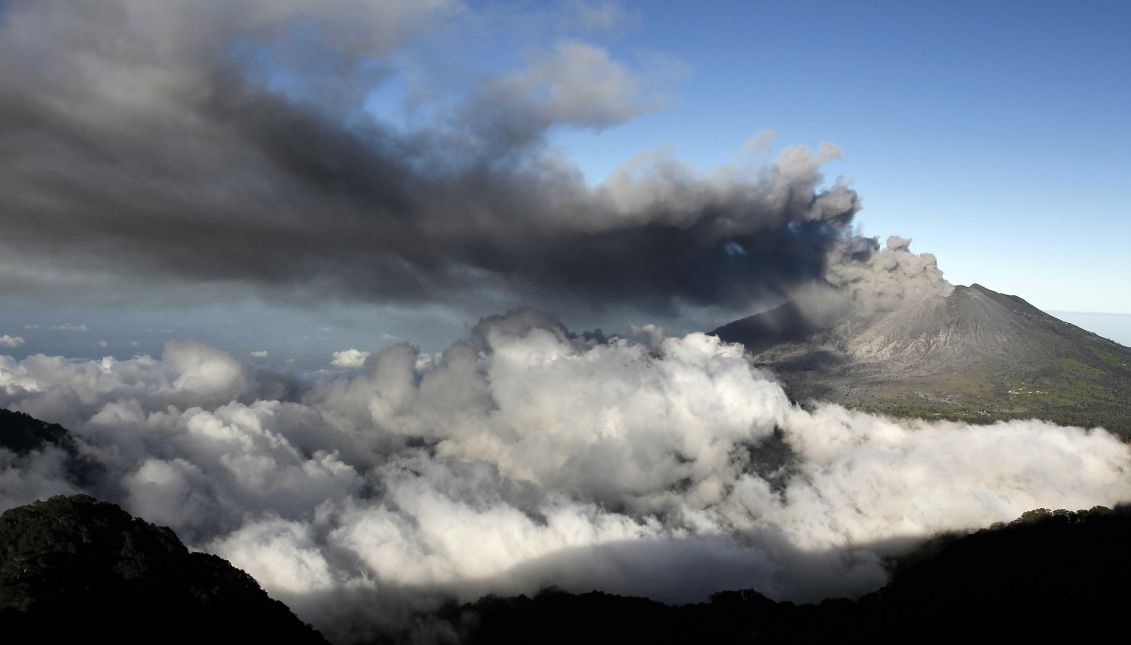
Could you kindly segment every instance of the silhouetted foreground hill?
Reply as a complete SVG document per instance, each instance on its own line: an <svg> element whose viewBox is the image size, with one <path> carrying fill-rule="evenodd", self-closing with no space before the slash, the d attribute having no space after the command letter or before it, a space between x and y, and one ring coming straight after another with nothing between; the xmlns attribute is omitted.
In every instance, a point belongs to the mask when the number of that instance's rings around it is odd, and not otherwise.
<svg viewBox="0 0 1131 645"><path fill-rule="evenodd" d="M1127 618L1131 597L1131 514L1098 508L1091 511L1032 511L1013 523L961 537L936 539L902 564L889 585L858 600L827 600L818 605L778 604L750 590L715 594L710 603L672 607L645 599L594 593L576 595L550 590L531 597L504 598L488 597L452 610L448 620L463 625L466 642L479 644L542 643L798 643L1123 642L1131 631Z"/></svg>
<svg viewBox="0 0 1131 645"><path fill-rule="evenodd" d="M188 552L172 531L131 517L118 507L87 496L56 497L6 511L0 517L0 643L88 642L129 643L209 642L326 643L317 631L297 619L284 604L269 597L250 576L214 555Z"/></svg>

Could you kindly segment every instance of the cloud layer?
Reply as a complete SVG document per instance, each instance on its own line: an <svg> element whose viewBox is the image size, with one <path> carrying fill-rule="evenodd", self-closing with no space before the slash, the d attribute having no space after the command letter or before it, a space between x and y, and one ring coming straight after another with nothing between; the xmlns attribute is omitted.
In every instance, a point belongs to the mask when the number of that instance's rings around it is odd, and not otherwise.
<svg viewBox="0 0 1131 645"><path fill-rule="evenodd" d="M774 597L806 600L873 589L884 581L881 557L933 533L988 525L1036 507L1081 508L1131 499L1131 450L1107 433L1026 420L982 426L887 419L828 405L806 410L792 405L772 377L751 367L740 348L697 333L674 339L654 331L642 342L571 333L545 314L524 310L482 320L468 339L452 344L437 361L422 361L413 346L396 344L371 355L360 372L297 383L246 365L214 347L190 341L170 342L163 357L81 363L37 354L20 361L0 356L0 404L72 427L89 457L104 468L86 488L150 520L169 525L193 545L229 558L340 641L382 630L427 630L417 614L450 597L469 599L487 592L529 592L551 583L575 590L597 589L692 601L720 588L755 587ZM0 506L78 486L67 479L62 458L50 449L20 458L0 450Z"/></svg>

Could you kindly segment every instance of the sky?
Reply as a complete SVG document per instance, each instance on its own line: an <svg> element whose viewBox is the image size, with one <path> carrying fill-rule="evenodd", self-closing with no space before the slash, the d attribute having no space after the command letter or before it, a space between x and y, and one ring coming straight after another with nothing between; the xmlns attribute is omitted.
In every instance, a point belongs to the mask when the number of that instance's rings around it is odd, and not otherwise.
<svg viewBox="0 0 1131 645"><path fill-rule="evenodd" d="M934 252L952 283L978 282L998 291L1021 295L1045 310L1131 313L1131 289L1122 278L1131 272L1131 257L1124 251L1131 228L1131 188L1125 178L1131 163L1131 130L1124 116L1131 110L1131 85L1122 81L1131 48L1124 34L1131 21L1131 9L1123 2L801 2L713 2L710 12L682 3L650 3L639 10L637 28L625 35L617 50L655 49L667 52L689 67L668 108L597 136L571 135L567 144L594 180L612 170L626 150L669 144L683 157L702 166L723 163L752 132L769 129L780 144L834 142L844 157L828 167L829 174L850 177L864 202L858 220L867 235L899 234L913 239L918 250Z"/></svg>
<svg viewBox="0 0 1131 645"><path fill-rule="evenodd" d="M1125 252L1131 188L1122 176L1131 165L1131 87L1120 81L1131 50L1123 34L1131 19L1126 3L719 2L706 10L681 3L435 1L422 3L338 3L318 13L299 3L249 3L222 22L210 9L156 11L142 3L115 3L55 22L62 5L3 2L8 171L0 334L24 339L16 354L50 350L126 356L159 348L168 329L243 351L317 364L337 349L406 339L436 352L485 315L527 304L553 312L573 326L619 332L652 322L674 331L705 330L781 301L793 285L820 272L810 255L787 266L765 252L783 243L765 235L738 272L727 273L724 234L694 230L681 242L642 228L707 222L706 204L758 210L734 187L755 184L760 167L782 172L786 150L807 150L811 163L784 168L784 176L815 196L838 185L854 195L836 234L911 238L913 251L933 253L948 281L1007 292L1126 344L1131 342L1131 260ZM784 211L745 219L740 235L781 227L766 218L813 219ZM664 267L682 249L711 244L715 252ZM96 38L72 35L86 20L85 33L126 36L117 52ZM829 244L810 236L799 243L814 255ZM358 224L379 211L382 225ZM114 23L115 7L132 17ZM566 219L573 231L551 231ZM271 123L264 115L293 112Z"/></svg>

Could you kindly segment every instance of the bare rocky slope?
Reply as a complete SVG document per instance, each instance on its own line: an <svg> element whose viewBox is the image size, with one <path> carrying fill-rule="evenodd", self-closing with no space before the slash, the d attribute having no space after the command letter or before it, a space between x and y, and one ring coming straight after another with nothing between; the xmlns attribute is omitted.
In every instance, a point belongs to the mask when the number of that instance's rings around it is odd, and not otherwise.
<svg viewBox="0 0 1131 645"><path fill-rule="evenodd" d="M783 381L790 395L798 401L829 400L857 409L897 415L984 421L1035 417L1070 425L1102 426L1131 439L1131 350L1044 313L1017 296L1005 295L976 284L956 287L946 297L927 297L870 319L847 318L828 328L814 328L795 305L788 303L776 309L727 324L711 332L725 340L746 344L756 364L774 371Z"/></svg>

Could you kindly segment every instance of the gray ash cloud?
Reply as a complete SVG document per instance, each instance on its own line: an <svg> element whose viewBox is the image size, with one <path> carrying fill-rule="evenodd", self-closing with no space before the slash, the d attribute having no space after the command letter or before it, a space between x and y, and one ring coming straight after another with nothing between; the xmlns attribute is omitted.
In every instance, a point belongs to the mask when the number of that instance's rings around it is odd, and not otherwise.
<svg viewBox="0 0 1131 645"><path fill-rule="evenodd" d="M411 35L458 22L463 8L445 3L334 3L313 14L295 3L142 3L123 0L90 7L50 2L12 2L0 13L0 208L4 251L13 265L37 267L44 284L69 284L78 276L101 276L129 284L235 283L291 298L335 297L402 302L472 300L488 294L518 302L533 295L599 308L624 303L661 312L684 304L738 306L824 275L829 249L843 237L859 204L854 192L841 184L825 186L820 169L837 151L791 148L766 167L732 167L707 175L662 155L635 160L597 187L586 185L578 168L546 145L546 133L561 126L602 130L652 108L658 100L644 82L647 72L629 68L591 44L563 39L518 71L487 77L455 99L431 107L440 115L409 131L383 122L363 108L368 90L378 87Z"/></svg>

